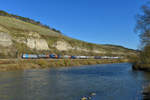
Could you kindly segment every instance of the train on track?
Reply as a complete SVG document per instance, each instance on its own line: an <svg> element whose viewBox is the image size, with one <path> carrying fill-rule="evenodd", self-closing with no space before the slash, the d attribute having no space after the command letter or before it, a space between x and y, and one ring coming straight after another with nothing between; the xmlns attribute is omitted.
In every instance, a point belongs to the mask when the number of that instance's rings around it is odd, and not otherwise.
<svg viewBox="0 0 150 100"><path fill-rule="evenodd" d="M114 57L110 56L112 57L108 56L76 56L62 55L64 56L60 55L52 54L47 55L43 54L22 54L22 59L119 59L123 57Z"/></svg>

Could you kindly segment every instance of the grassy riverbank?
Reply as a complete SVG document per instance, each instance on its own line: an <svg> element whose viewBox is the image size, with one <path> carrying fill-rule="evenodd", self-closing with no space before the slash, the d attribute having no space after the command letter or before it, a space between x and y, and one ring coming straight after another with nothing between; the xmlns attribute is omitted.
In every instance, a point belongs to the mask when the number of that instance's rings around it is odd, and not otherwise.
<svg viewBox="0 0 150 100"><path fill-rule="evenodd" d="M91 65L97 64L101 64L116 63L128 62L128 60L126 59L108 59L110 60L106 59L33 59L29 60L19 59L1 59L0 62L0 71L4 71L19 70L34 69L49 68L54 67L58 67L73 66Z"/></svg>
<svg viewBox="0 0 150 100"><path fill-rule="evenodd" d="M150 71L150 64L146 64L142 63L144 64L140 63L134 63L132 67L134 70L141 70L146 71Z"/></svg>
<svg viewBox="0 0 150 100"><path fill-rule="evenodd" d="M150 85L146 87L145 87L143 91L143 97L144 95L143 100L150 100Z"/></svg>

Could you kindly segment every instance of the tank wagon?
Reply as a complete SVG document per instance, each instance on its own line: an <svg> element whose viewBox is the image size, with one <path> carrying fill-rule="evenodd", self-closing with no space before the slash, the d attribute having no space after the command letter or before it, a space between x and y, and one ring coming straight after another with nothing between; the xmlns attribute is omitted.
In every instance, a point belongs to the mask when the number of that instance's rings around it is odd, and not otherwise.
<svg viewBox="0 0 150 100"><path fill-rule="evenodd" d="M77 60L78 59L88 59L88 56L75 56Z"/></svg>
<svg viewBox="0 0 150 100"><path fill-rule="evenodd" d="M72 57L68 55L65 55L61 57L64 59L70 59Z"/></svg>
<svg viewBox="0 0 150 100"><path fill-rule="evenodd" d="M38 55L32 54L23 54L22 57L24 59L38 59L39 58Z"/></svg>
<svg viewBox="0 0 150 100"><path fill-rule="evenodd" d="M45 55L41 54L42 55L38 55L38 58L49 58L49 55Z"/></svg>
<svg viewBox="0 0 150 100"><path fill-rule="evenodd" d="M102 59L102 57L100 56L96 56L93 58L98 59Z"/></svg>

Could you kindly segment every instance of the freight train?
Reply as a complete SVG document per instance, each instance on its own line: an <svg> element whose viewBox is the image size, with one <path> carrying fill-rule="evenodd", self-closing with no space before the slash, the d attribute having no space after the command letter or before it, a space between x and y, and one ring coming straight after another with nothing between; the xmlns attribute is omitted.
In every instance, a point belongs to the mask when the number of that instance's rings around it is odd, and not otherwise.
<svg viewBox="0 0 150 100"><path fill-rule="evenodd" d="M60 55L52 54L47 55L43 54L22 54L22 59L119 59L123 57L116 57L102 56L76 56L62 55L64 56Z"/></svg>

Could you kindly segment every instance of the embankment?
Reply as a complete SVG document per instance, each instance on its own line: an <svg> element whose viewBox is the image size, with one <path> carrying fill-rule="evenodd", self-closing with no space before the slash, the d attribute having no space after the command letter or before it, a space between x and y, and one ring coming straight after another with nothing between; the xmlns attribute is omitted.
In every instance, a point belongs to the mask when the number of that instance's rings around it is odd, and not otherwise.
<svg viewBox="0 0 150 100"><path fill-rule="evenodd" d="M33 69L37 69L48 68L55 67L76 66L88 65L101 64L115 63L119 63L128 62L128 60L126 59L28 59L30 60L26 59L1 59L0 62L0 71L4 71L19 70Z"/></svg>
<svg viewBox="0 0 150 100"><path fill-rule="evenodd" d="M137 63L133 63L132 66L133 70L139 70L147 72L150 72L150 64L141 63L135 62ZM145 86L142 92L143 96L143 100L150 100L150 84L149 86Z"/></svg>
<svg viewBox="0 0 150 100"><path fill-rule="evenodd" d="M133 63L132 66L133 69L136 70L137 70L150 71L150 64L138 63Z"/></svg>
<svg viewBox="0 0 150 100"><path fill-rule="evenodd" d="M145 87L143 91L143 100L150 100L150 85L146 87Z"/></svg>

